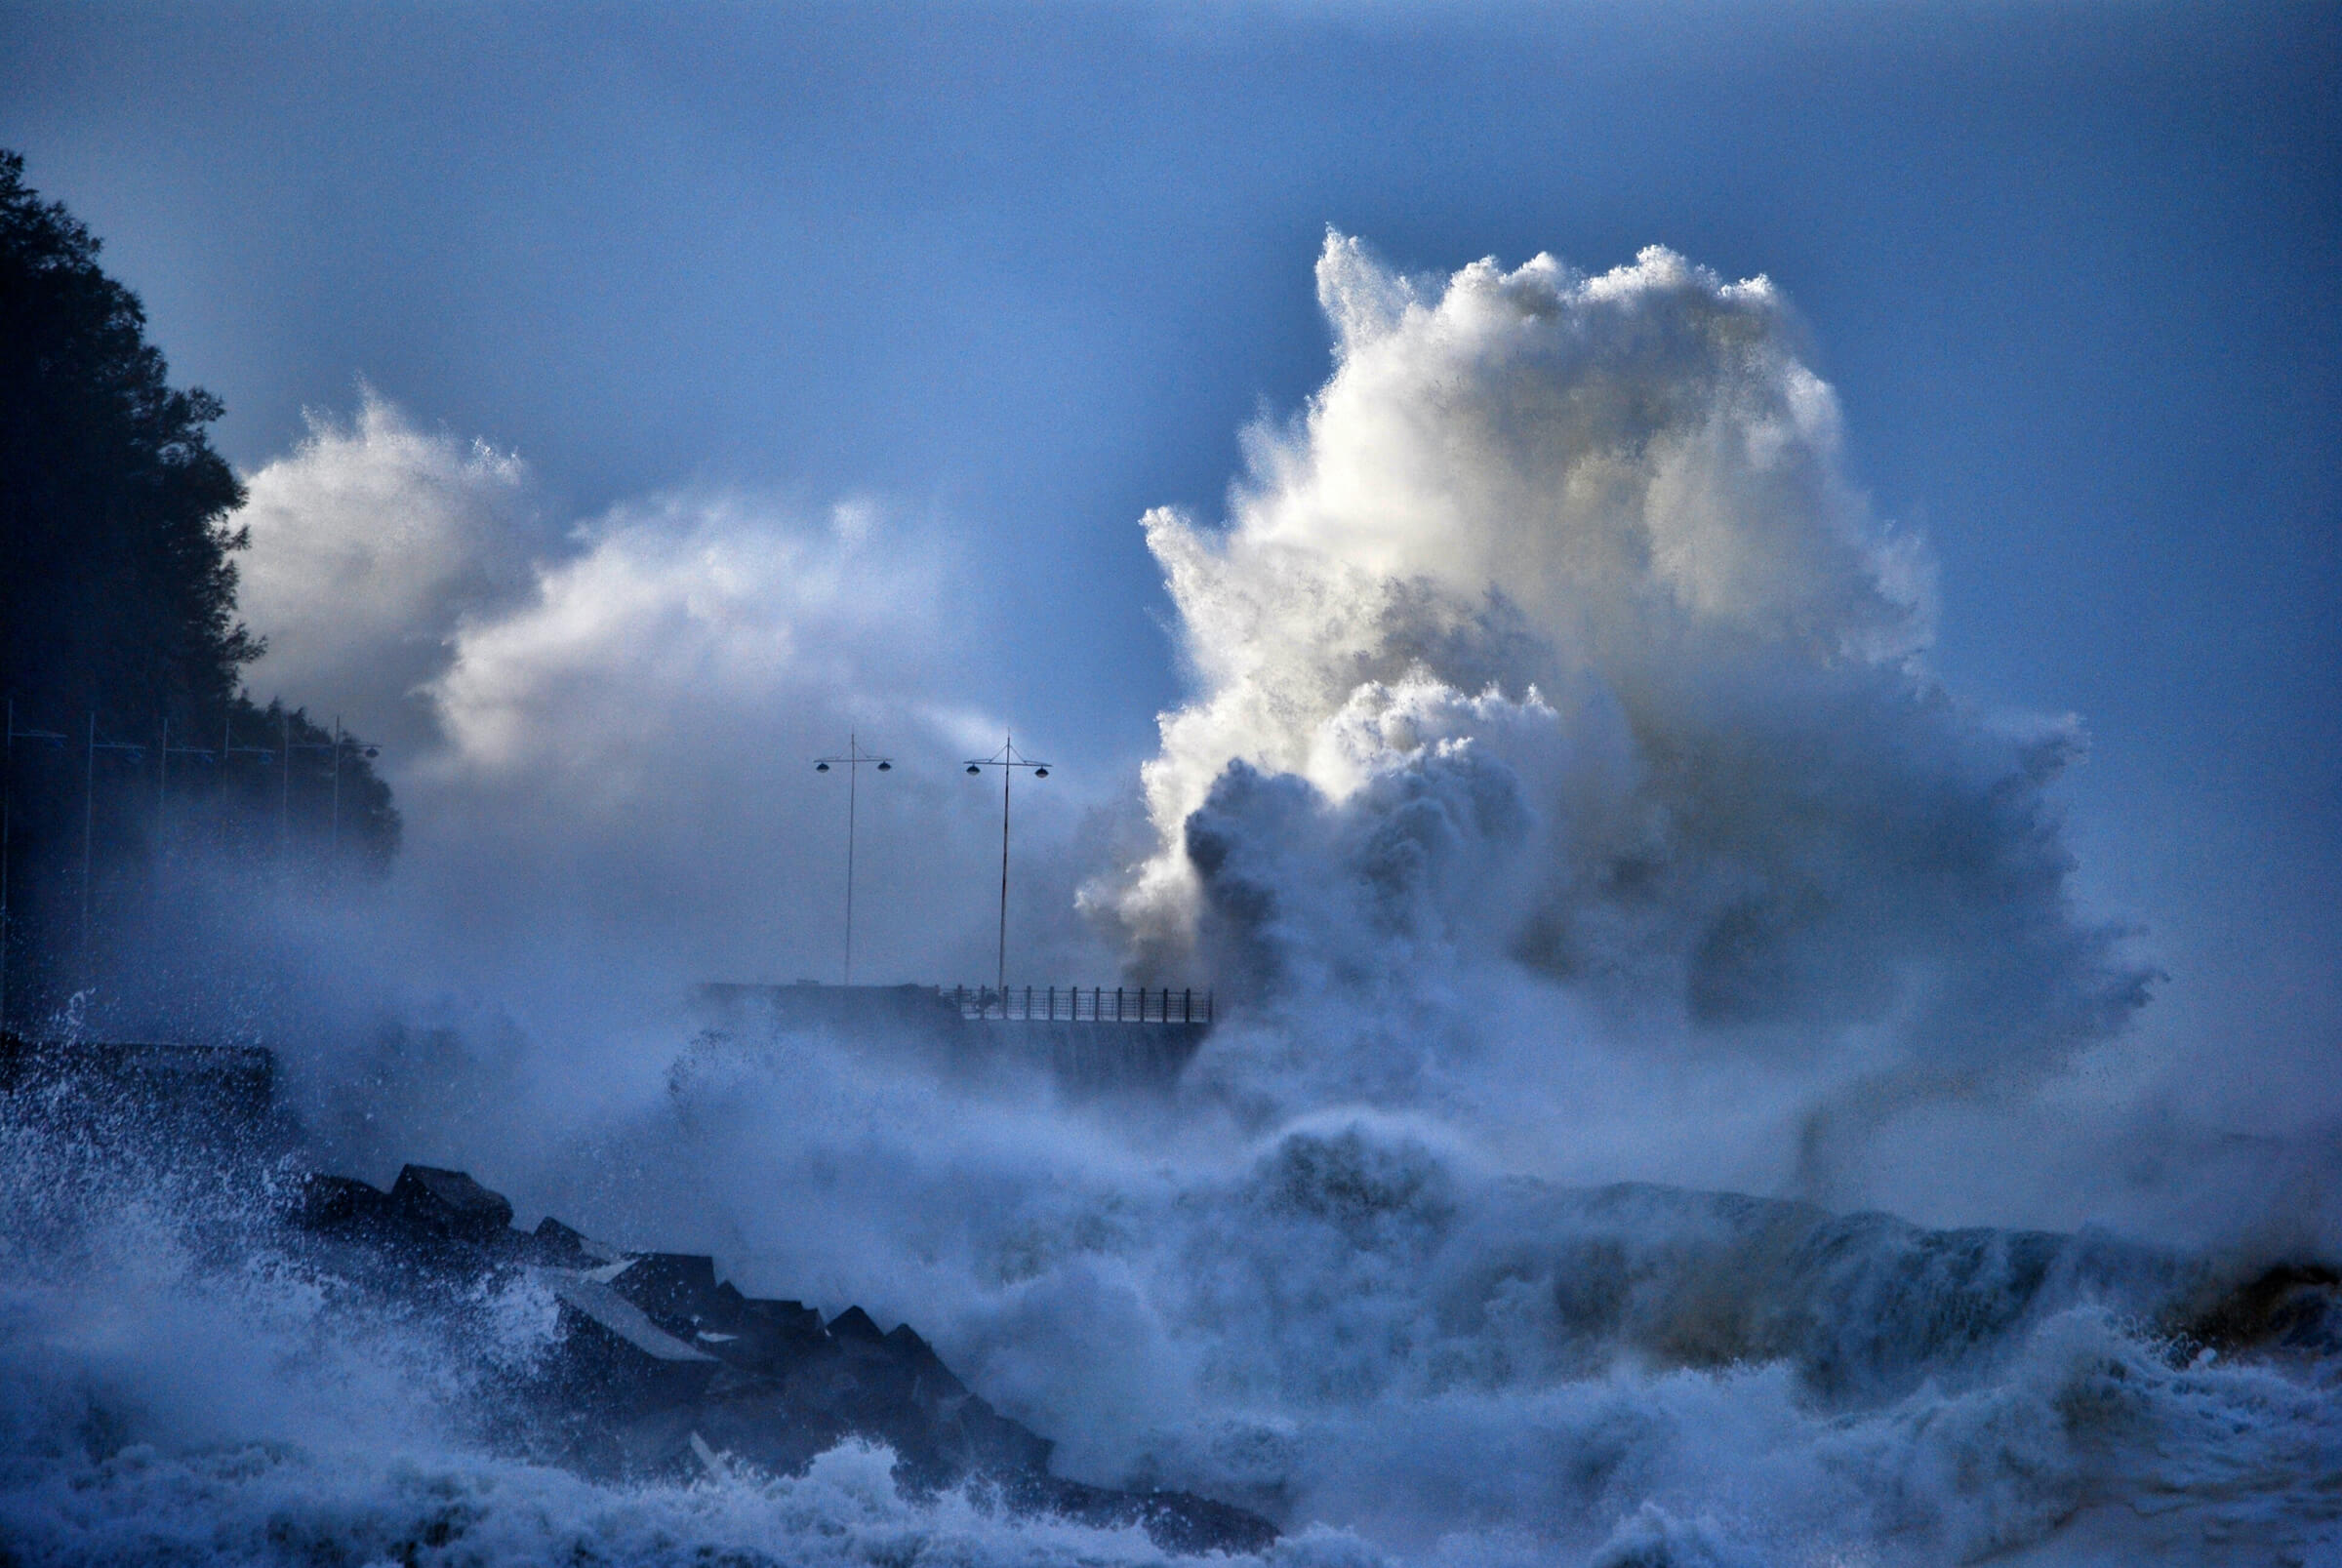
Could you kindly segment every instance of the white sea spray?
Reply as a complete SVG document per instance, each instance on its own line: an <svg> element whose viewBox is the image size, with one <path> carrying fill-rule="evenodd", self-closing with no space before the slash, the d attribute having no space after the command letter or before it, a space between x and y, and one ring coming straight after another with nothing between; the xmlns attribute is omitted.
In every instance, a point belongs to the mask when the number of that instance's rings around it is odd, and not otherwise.
<svg viewBox="0 0 2342 1568"><path fill-rule="evenodd" d="M2118 1047L2149 976L2120 930L2076 905L2052 784L2081 744L2077 721L1989 712L1944 690L1925 665L1934 613L1924 545L1875 515L1847 470L1837 409L1778 289L1724 281L1663 249L1592 276L1548 260L1406 280L1338 234L1318 263L1337 363L1298 418L1258 427L1224 527L1164 511L1148 518L1194 681L1144 775L1135 848L1096 855L1049 951L1111 939L1134 979L1216 982L1229 1010L1174 1095L1155 1101L1064 1096L1036 1072L956 1078L838 1029L722 1039L646 1004L692 944L640 928L689 890L710 821L776 800L729 729L739 707L900 719L916 756L956 755L968 715L908 697L948 663L938 569L860 510L787 538L739 498L673 497L618 509L529 570L456 535L525 501L525 473L368 412L347 433L325 428L262 491L280 529L331 508L321 545L403 537L461 558L366 566L412 605L359 627L424 670L433 738L415 793L464 805L465 826L419 852L460 905L430 939L353 926L339 940L370 977L496 929L465 995L367 1038L291 1037L287 1080L329 1150L379 1181L403 1158L454 1165L621 1246L709 1252L741 1289L912 1323L988 1400L1056 1440L1059 1472L1102 1485L1182 1487L1268 1513L1292 1568L2306 1561L2342 1556L2342 1367L2319 1349L2209 1356L2171 1338L2206 1290L2329 1246L2330 1151L2217 1152L2242 1201L2178 1240L2072 1223L2132 1201L2120 1158L2137 1123L2074 1088L2073 1064ZM275 1198L184 1159L72 1135L20 1099L0 1127L0 1545L18 1563L1151 1563L1164 1555L1141 1534L997 1516L978 1490L907 1496L884 1450L849 1442L797 1475L603 1485L526 1462L499 1434L500 1381L534 1366L553 1328L551 1302L523 1279L425 1311L349 1289L273 1239ZM747 859L707 873L734 952L828 905ZM1912 1225L1866 1208L1879 1189L1928 1192L1957 1181L2004 1201L1968 1229L1958 1198ZM367 495L454 497L410 536L379 535ZM904 814L941 844L973 818L931 790ZM506 1007L484 975L518 953L512 988L567 996L561 1009ZM2196 1146L2172 1137L2156 1153L2184 1187ZM1913 1133L1971 1115L1969 1143Z"/></svg>

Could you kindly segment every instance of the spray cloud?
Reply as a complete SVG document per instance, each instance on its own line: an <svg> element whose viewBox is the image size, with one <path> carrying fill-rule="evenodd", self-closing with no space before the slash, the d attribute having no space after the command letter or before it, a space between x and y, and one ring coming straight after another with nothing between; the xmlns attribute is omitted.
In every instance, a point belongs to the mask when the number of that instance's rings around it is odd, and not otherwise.
<svg viewBox="0 0 2342 1568"><path fill-rule="evenodd" d="M1835 405L1769 285L1726 285L1662 250L1592 279L1544 261L1410 283L1335 236L1318 270L1338 347L1332 380L1289 428L1261 427L1225 531L1151 514L1197 686L1142 780L1151 851L1090 884L1085 904L1147 965L1202 960L1251 990L1174 1103L1140 1108L952 1089L844 1039L621 1039L640 1070L593 1106L471 1094L494 1111L446 1134L462 1074L432 1072L377 1155L451 1162L626 1245L708 1249L747 1287L913 1320L989 1399L1060 1439L1063 1472L1110 1484L1189 1486L1265 1508L1295 1530L1278 1561L1372 1561L1372 1544L1428 1563L1962 1560L2042 1545L2094 1506L2141 1561L2174 1541L2330 1538L2333 1401L2275 1369L2167 1360L2132 1329L2168 1304L2172 1258L2103 1238L1918 1229L1881 1216L1630 1185L1571 1189L1548 1176L1720 1181L1719 1130L1741 1115L1756 1147L1800 1125L1824 1176L1881 1120L1952 1087L2034 1086L2136 1007L2144 976L2071 905L2050 784L2080 744L2072 724L2007 720L1957 703L1929 678L1925 554L1873 517L1840 460ZM607 1031L614 951L666 983L699 978L823 905L802 872L828 846L772 781L856 724L931 764L976 748L970 722L942 705L953 650L912 525L861 506L810 521L749 497L680 494L615 508L500 577L462 563L508 558L471 534L521 514L527 475L368 410L351 434L315 436L255 503L305 473L311 527L421 562L373 561L366 582L442 583L379 620L385 702L418 701L430 729L396 776L418 830L395 896L412 937L381 966L546 975L583 992L574 1021ZM179 1529L219 1527L172 1501L204 1485L273 1529L280 1468L332 1518L408 1506L376 1451L301 1450L221 1482L165 1428L160 1501L133 1494L143 1472L35 1467L12 1485L55 1539L77 1539L79 1496ZM846 1453L767 1490L649 1488L627 1503L666 1542L708 1543L715 1502L810 1560L854 1560L860 1516L822 1489L841 1467L876 1483L883 1469ZM423 1434L433 1467L479 1480L480 1520L566 1554L620 1509L592 1489L514 1473ZM989 839L990 812L911 794L906 834ZM1047 1553L978 1518L941 1549L1005 1565ZM460 524L427 538L381 527L437 476ZM887 1495L875 1517L890 1561L941 1517ZM588 1047L539 1025L529 1042L574 1084ZM64 1389L81 1363L62 1353L18 1382ZM378 462L398 481L371 494L333 475ZM742 744L745 713L770 716L769 745Z"/></svg>
<svg viewBox="0 0 2342 1568"><path fill-rule="evenodd" d="M1141 866L1089 892L1149 951L1199 948L1274 997L1422 996L1445 984L1517 988L1522 974L1549 992L1539 1021L1690 1050L1803 1062L1887 1102L2035 1074L2116 1030L2143 998L2147 976L2073 907L2051 784L2081 745L2076 723L1989 715L1949 696L1927 673L1932 574L1920 541L1878 520L1844 469L1835 395L1802 362L1797 320L1766 280L1729 284L1660 247L1604 275L1583 276L1543 256L1510 272L1481 261L1443 280L1397 277L1351 238L1330 233L1317 265L1318 294L1336 338L1334 375L1291 424L1256 426L1224 530L1158 509L1146 524L1173 595L1197 695L1162 721L1162 752L1144 772L1156 850ZM1366 1051L1346 1086L1375 1098L1424 1087Z"/></svg>

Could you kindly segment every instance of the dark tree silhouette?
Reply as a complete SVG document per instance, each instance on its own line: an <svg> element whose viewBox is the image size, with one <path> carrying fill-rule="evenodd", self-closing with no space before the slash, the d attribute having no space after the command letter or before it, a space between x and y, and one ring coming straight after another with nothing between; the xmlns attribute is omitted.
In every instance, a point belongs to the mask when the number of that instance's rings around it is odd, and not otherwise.
<svg viewBox="0 0 2342 1568"><path fill-rule="evenodd" d="M247 539L230 521L245 490L208 438L222 404L202 388L174 389L137 296L99 267L100 241L62 207L25 185L22 156L0 150L0 686L20 727L63 732L63 742L12 746L7 774L9 898L0 981L19 975L18 998L71 989L89 970L94 929L153 929L165 857L203 851L211 864L266 866L282 881L299 871L385 866L398 839L398 816L358 742L334 750L332 732L275 702L263 710L239 690L238 673L262 648L235 616L235 552ZM157 744L166 734L177 750L169 768Z"/></svg>
<svg viewBox="0 0 2342 1568"><path fill-rule="evenodd" d="M173 389L162 353L145 341L141 303L97 265L100 242L62 208L25 186L20 155L0 152L0 615L9 690L44 708L139 716L216 710L233 695L236 670L261 649L233 616L236 575L229 553L244 542L224 522L244 493L230 467L211 447L205 427L222 413L219 401L201 388Z"/></svg>

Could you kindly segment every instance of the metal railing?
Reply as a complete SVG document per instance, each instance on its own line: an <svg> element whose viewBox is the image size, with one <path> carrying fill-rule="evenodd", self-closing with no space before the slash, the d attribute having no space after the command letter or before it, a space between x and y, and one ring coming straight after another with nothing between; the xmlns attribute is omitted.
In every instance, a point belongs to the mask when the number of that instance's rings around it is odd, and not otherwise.
<svg viewBox="0 0 2342 1568"><path fill-rule="evenodd" d="M1210 1025L1214 1020L1214 992L1207 988L1199 997L1193 989L1057 986L1030 987L938 987L938 995L955 1007L963 1019L976 1020L1120 1024Z"/></svg>

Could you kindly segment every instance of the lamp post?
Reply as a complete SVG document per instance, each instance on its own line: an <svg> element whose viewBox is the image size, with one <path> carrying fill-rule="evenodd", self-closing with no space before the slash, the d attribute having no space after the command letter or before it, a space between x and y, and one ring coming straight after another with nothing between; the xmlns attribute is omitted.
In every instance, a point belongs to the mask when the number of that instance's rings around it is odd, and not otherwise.
<svg viewBox="0 0 2342 1568"><path fill-rule="evenodd" d="M892 758L860 751L857 736L851 733L847 754L816 759L815 772L828 773L833 765L844 766L849 777L849 821L844 902L844 956L842 985L850 985L853 945L853 916L856 818L859 767L866 763L873 765L878 772L892 771Z"/></svg>
<svg viewBox="0 0 2342 1568"><path fill-rule="evenodd" d="M996 985L1005 1004L1005 925L1008 886L1010 812L1010 784L1014 771L1020 768L1030 769L1035 779L1047 778L1050 765L1018 755L1011 735L1004 736L1004 747L992 756L985 759L969 759L965 766L969 775L980 775L985 767L999 767L1003 772L1003 824Z"/></svg>

